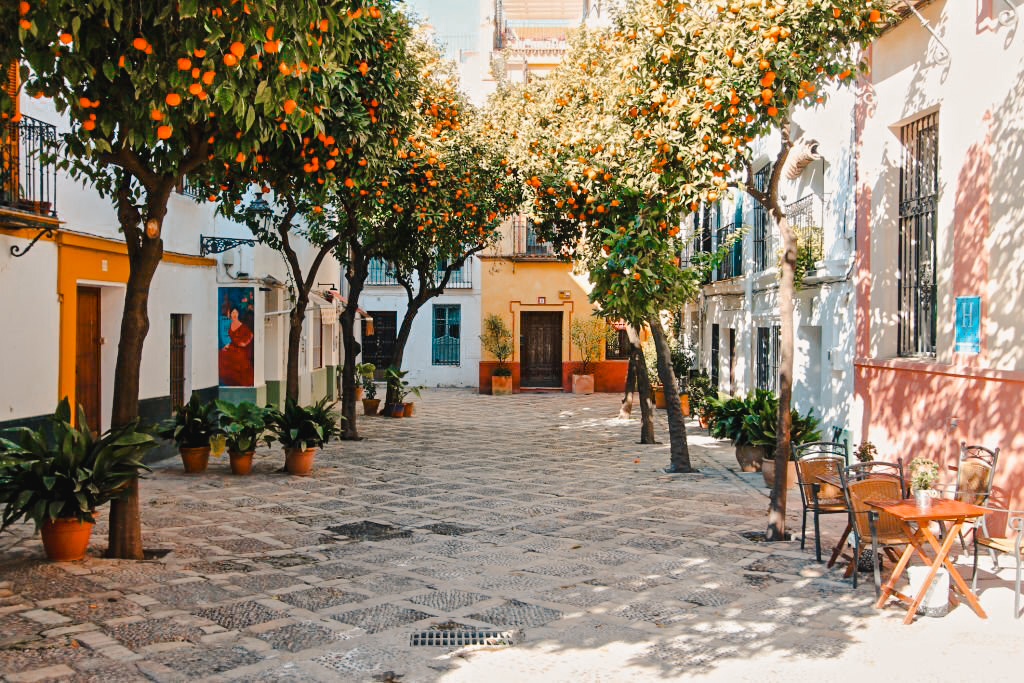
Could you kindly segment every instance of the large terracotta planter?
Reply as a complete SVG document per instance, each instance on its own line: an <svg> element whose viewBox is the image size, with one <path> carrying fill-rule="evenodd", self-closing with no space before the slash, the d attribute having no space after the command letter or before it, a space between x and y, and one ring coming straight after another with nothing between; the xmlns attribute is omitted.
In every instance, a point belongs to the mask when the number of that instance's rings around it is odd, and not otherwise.
<svg viewBox="0 0 1024 683"><path fill-rule="evenodd" d="M755 472L762 471L762 467L764 459L765 451L764 447L746 445L748 446L737 446L735 452L737 461L743 472Z"/></svg>
<svg viewBox="0 0 1024 683"><path fill-rule="evenodd" d="M705 415L699 415L699 421L700 427L704 429L709 429L710 425L710 418Z"/></svg>
<svg viewBox="0 0 1024 683"><path fill-rule="evenodd" d="M492 384L492 395L509 395L513 393L512 376L492 376L491 380Z"/></svg>
<svg viewBox="0 0 1024 683"><path fill-rule="evenodd" d="M355 392L356 400L362 400L364 395L364 389L360 386L361 387L356 387Z"/></svg>
<svg viewBox="0 0 1024 683"><path fill-rule="evenodd" d="M415 406L414 402L408 402L404 403L403 414L404 417L412 417L415 413Z"/></svg>
<svg viewBox="0 0 1024 683"><path fill-rule="evenodd" d="M201 473L206 471L211 450L210 446L192 448L180 447L179 450L183 463L185 473Z"/></svg>
<svg viewBox="0 0 1024 683"><path fill-rule="evenodd" d="M680 401L681 405L682 413L684 417L691 417L691 412L689 396L688 392L680 392Z"/></svg>
<svg viewBox="0 0 1024 683"><path fill-rule="evenodd" d="M654 395L655 407L659 409L665 409L666 407L664 391L663 387L656 387L653 389Z"/></svg>
<svg viewBox="0 0 1024 683"><path fill-rule="evenodd" d="M765 485L770 488L774 486L775 468L776 459L763 459L761 471L764 479ZM788 461L787 476L787 488L796 488L798 484L795 461Z"/></svg>
<svg viewBox="0 0 1024 683"><path fill-rule="evenodd" d="M386 405L385 409L385 413L387 416L399 418L404 417L405 406L402 402L398 404Z"/></svg>
<svg viewBox="0 0 1024 683"><path fill-rule="evenodd" d="M90 522L83 522L73 518L62 518L55 520L48 520L43 523L40 528L43 545L47 558L51 561L63 562L81 560L85 555L94 525Z"/></svg>
<svg viewBox="0 0 1024 683"><path fill-rule="evenodd" d="M314 457L318 449L314 447L305 449L291 448L285 449L286 459L286 468L289 474L297 476L309 476L313 469Z"/></svg>
<svg viewBox="0 0 1024 683"><path fill-rule="evenodd" d="M380 399L362 399L362 403L364 411L364 415L370 416L377 415L380 403Z"/></svg>
<svg viewBox="0 0 1024 683"><path fill-rule="evenodd" d="M247 475L251 472L253 461L253 456L254 452L251 450L246 452L232 451L229 452L230 466L233 475Z"/></svg>
<svg viewBox="0 0 1024 683"><path fill-rule="evenodd" d="M572 392L579 394L590 394L594 393L595 382L594 375L590 374L585 375L573 374L572 377Z"/></svg>

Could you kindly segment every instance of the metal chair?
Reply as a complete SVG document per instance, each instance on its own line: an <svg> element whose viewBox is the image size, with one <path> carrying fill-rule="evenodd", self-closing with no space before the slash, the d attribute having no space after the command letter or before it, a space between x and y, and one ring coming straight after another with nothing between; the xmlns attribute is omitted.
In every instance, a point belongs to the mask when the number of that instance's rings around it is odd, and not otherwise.
<svg viewBox="0 0 1024 683"><path fill-rule="evenodd" d="M988 536L983 525L982 529L984 535L979 534L976 526L974 530L974 559L972 575L972 590L976 591L977 585L978 561L978 552L979 546L987 548L993 556L994 571L998 571L998 560L997 553L1013 554L1016 562L1016 569L1014 587L1014 618L1020 618L1021 583L1022 575L1022 554L1024 554L1024 511L1019 511L995 508L987 508L999 512L1005 512L1010 514L1009 525L1015 532L1012 536L994 538Z"/></svg>
<svg viewBox="0 0 1024 683"><path fill-rule="evenodd" d="M819 515L824 514L849 513L842 488L819 480L821 475L836 475L842 483L847 460L846 443L820 442L812 442L796 447L796 468L803 509L801 549L805 549L807 513L812 511L814 524L816 553L816 561L821 562L821 549ZM840 547L846 541L845 534L839 545Z"/></svg>
<svg viewBox="0 0 1024 683"><path fill-rule="evenodd" d="M908 489L908 482L904 479L903 463L902 458L898 458L896 463L881 461L869 461L856 463L846 468L846 477L848 481L859 481L870 478L889 479L900 482L905 496Z"/></svg>
<svg viewBox="0 0 1024 683"><path fill-rule="evenodd" d="M982 506L986 505L991 495L1000 448L992 449L977 445L968 446L966 442L961 442L956 478L953 496L955 500ZM980 527L985 537L989 536L984 517L980 517L971 526L969 530L975 534ZM962 547L966 553L966 539L962 533L959 538ZM944 525L940 525L944 536L945 532ZM995 562L995 553L991 554Z"/></svg>
<svg viewBox="0 0 1024 683"><path fill-rule="evenodd" d="M867 501L902 499L902 485L897 479L874 477L848 481L844 491L846 495L854 541L854 553L846 572L846 576L853 575L853 587L857 588L859 569L859 562L863 546L869 538L871 542L876 595L880 594L881 582L878 550L882 547L890 551L893 547L907 545L910 541L898 519L891 514L871 508L867 505Z"/></svg>

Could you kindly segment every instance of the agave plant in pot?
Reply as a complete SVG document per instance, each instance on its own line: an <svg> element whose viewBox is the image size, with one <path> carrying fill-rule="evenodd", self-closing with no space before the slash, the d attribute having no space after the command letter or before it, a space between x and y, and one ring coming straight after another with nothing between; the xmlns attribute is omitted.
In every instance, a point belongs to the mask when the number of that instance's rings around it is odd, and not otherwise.
<svg viewBox="0 0 1024 683"><path fill-rule="evenodd" d="M251 473L254 451L266 431L265 416L265 409L249 402L243 402L236 405L217 399L216 406L219 416L219 425L225 439L225 443L229 456L232 473L236 475L246 475Z"/></svg>
<svg viewBox="0 0 1024 683"><path fill-rule="evenodd" d="M364 414L370 416L377 415L380 403L380 399L376 398L377 388L374 378L376 368L374 364L370 363L363 363L357 365L356 369L363 393L362 403Z"/></svg>
<svg viewBox="0 0 1024 683"><path fill-rule="evenodd" d="M186 473L203 473L206 469L213 445L223 445L219 438L222 434L216 402L203 403L194 392L188 403L178 408L175 416L161 423L157 433L160 437L173 440L178 447Z"/></svg>
<svg viewBox="0 0 1024 683"><path fill-rule="evenodd" d="M760 410L747 416L745 420L749 440L754 445L763 447L765 451L761 469L766 486L771 487L774 481L776 462L775 452L777 441L778 399L772 394L771 401L761 406ZM813 409L808 410L807 415L801 415L796 409L792 409L791 414L790 440L791 444L790 458L787 464L787 485L794 488L798 482L795 465L796 446L821 439L818 420L813 413Z"/></svg>
<svg viewBox="0 0 1024 683"><path fill-rule="evenodd" d="M96 510L102 505L121 496L132 479L142 470L150 470L141 460L147 451L157 445L152 435L138 431L137 422L110 430L96 438L87 425L83 409L78 410L77 425L71 425L71 412L68 400L64 398L46 427L39 431L23 427L0 431L0 503L3 507L0 531L23 519L31 519L40 531L46 555L51 561L74 561L84 557L95 521Z"/></svg>
<svg viewBox="0 0 1024 683"><path fill-rule="evenodd" d="M329 403L326 397L311 406L303 407L293 400L288 399L283 410L267 409L266 414L266 424L269 432L264 438L269 446L274 440L279 441L285 450L287 472L293 475L306 476L311 474L315 455L318 450L333 437L341 434L340 419L345 419L332 410L337 403Z"/></svg>

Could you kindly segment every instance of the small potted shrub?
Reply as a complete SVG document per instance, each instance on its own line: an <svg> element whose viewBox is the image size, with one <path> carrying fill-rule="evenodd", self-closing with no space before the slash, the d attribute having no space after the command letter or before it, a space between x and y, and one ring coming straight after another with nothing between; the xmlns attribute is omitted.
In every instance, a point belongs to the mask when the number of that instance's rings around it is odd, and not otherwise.
<svg viewBox="0 0 1024 683"><path fill-rule="evenodd" d="M697 414L701 428L710 428L710 419L712 415L711 402L717 399L717 393L711 385L710 379L704 373L691 378L688 382L688 389L692 410Z"/></svg>
<svg viewBox="0 0 1024 683"><path fill-rule="evenodd" d="M236 475L248 475L251 471L254 451L266 430L264 409L252 403L244 402L236 405L217 399L216 404L219 415L220 429L224 436L226 449L228 451L232 473Z"/></svg>
<svg viewBox="0 0 1024 683"><path fill-rule="evenodd" d="M65 397L43 431L37 431L23 427L0 431L0 503L3 507L0 526L2 530L22 519L31 519L40 531L47 558L53 561L73 561L82 559L86 552L98 507L123 495L130 481L142 470L150 470L141 462L145 453L158 444L151 435L138 431L137 422L118 428L114 428L95 438L86 421L84 411L79 408L76 427L72 425L69 402Z"/></svg>
<svg viewBox="0 0 1024 683"><path fill-rule="evenodd" d="M491 394L496 395L507 395L513 393L512 371L507 362L514 352L513 335L501 317L496 314L489 314L483 321L484 334L480 335L482 345L487 352L494 356L497 361L497 366L491 376Z"/></svg>
<svg viewBox="0 0 1024 683"><path fill-rule="evenodd" d="M266 423L269 433L264 437L269 446L274 440L279 441L285 450L287 472L293 475L306 476L311 474L315 455L318 450L333 437L341 433L338 415L332 411L336 404L330 403L326 397L308 407L299 406L293 399L288 399L283 410L267 409L266 414Z"/></svg>
<svg viewBox="0 0 1024 683"><path fill-rule="evenodd" d="M414 394L420 398L422 387L416 386L412 386L404 378L408 373L408 371L402 371L392 366L386 370L388 377L388 383L389 387L397 398L397 402L390 407L390 415L393 417L412 417L415 411L413 402L405 400L410 394Z"/></svg>
<svg viewBox="0 0 1024 683"><path fill-rule="evenodd" d="M377 388L374 380L374 376L376 369L375 365L371 363L364 363L357 365L357 371L363 394L362 403L365 415L371 416L377 415L380 403L380 399L376 399Z"/></svg>
<svg viewBox="0 0 1024 683"><path fill-rule="evenodd" d="M671 363L680 391L680 399L683 416L688 418L691 414L692 400L689 389L689 376L694 358L693 350L684 347L680 341L674 340L671 349Z"/></svg>
<svg viewBox="0 0 1024 683"><path fill-rule="evenodd" d="M614 332L604 321L593 317L583 319L575 319L570 326L570 339L580 352L582 359L572 377L572 393L590 394L594 392L595 384L593 372L596 362L599 358L603 348L612 337Z"/></svg>
<svg viewBox="0 0 1024 683"><path fill-rule="evenodd" d="M763 408L756 418L752 417L748 418L749 438L754 445L759 445L766 448L761 470L767 487L772 487L774 480L776 463L775 450L777 441L776 432L779 406L777 398L772 396L774 405L769 408ZM788 462L787 483L789 487L795 487L798 483L795 466L796 446L821 439L818 420L810 409L806 415L801 415L796 409L792 409L791 416L790 443L791 442L790 458Z"/></svg>
<svg viewBox="0 0 1024 683"><path fill-rule="evenodd" d="M911 488L914 494L915 502L919 508L925 508L930 506L932 500L937 494L932 488L938 478L938 467L936 463L928 458L919 457L912 460L909 464L909 468L911 475Z"/></svg>
<svg viewBox="0 0 1024 683"><path fill-rule="evenodd" d="M855 451L855 457L860 462L869 462L874 461L878 451L872 442L865 440L858 447Z"/></svg>
<svg viewBox="0 0 1024 683"><path fill-rule="evenodd" d="M160 437L173 440L178 447L186 473L203 473L207 468L209 457L216 437L221 434L217 409L215 402L204 403L199 400L198 394L193 393L188 403L178 408L175 416L163 422L158 432Z"/></svg>

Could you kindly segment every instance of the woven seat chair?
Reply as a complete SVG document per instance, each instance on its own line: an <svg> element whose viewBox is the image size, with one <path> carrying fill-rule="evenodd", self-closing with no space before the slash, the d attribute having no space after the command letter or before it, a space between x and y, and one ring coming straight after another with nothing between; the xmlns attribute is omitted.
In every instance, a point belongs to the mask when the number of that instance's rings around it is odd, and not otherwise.
<svg viewBox="0 0 1024 683"><path fill-rule="evenodd" d="M1022 569L1022 555L1024 555L1024 511L1018 511L995 508L987 508L997 512L1010 513L1009 526L1016 532L1010 537L989 537L984 530L975 529L974 540L974 560L972 578L972 590L976 590L977 586L978 562L978 554L979 546L988 549L992 554L994 567L994 571L998 570L998 564L997 553L1011 554L1015 557L1016 568L1014 588L1014 618L1020 618L1020 610Z"/></svg>
<svg viewBox="0 0 1024 683"><path fill-rule="evenodd" d="M812 442L796 447L796 468L803 509L801 549L805 549L807 517L809 511L813 513L816 559L821 562L821 549L819 515L824 514L848 513L847 503L842 489L818 479L820 475L836 475L843 481L847 460L845 443L823 442ZM838 546L844 545L846 539L845 534Z"/></svg>
<svg viewBox="0 0 1024 683"><path fill-rule="evenodd" d="M907 489L907 483L904 477L902 458L898 458L896 463L881 461L871 461L856 463L848 467L846 471L846 477L848 481L859 481L864 479L873 478L891 479L902 483L905 496Z"/></svg>
<svg viewBox="0 0 1024 683"><path fill-rule="evenodd" d="M961 442L956 478L953 495L953 499L984 507L988 502L991 495L1000 449L990 449L977 445L968 446L966 442ZM971 524L967 533L977 533L980 528L982 536L989 537L984 516L980 517ZM959 538L962 547L966 552L967 542L962 532ZM945 524L939 523L943 536L945 533ZM989 549L994 563L996 559L995 552Z"/></svg>
<svg viewBox="0 0 1024 683"><path fill-rule="evenodd" d="M871 542L876 595L880 594L881 583L878 551L882 549L890 550L895 547L907 545L910 541L898 518L888 513L867 506L867 501L896 500L902 499L902 487L899 481L891 478L880 478L876 477L847 482L845 490L854 540L854 553L847 570L847 576L852 572L853 578L853 588L857 587L859 570L858 565L863 546L869 541Z"/></svg>

